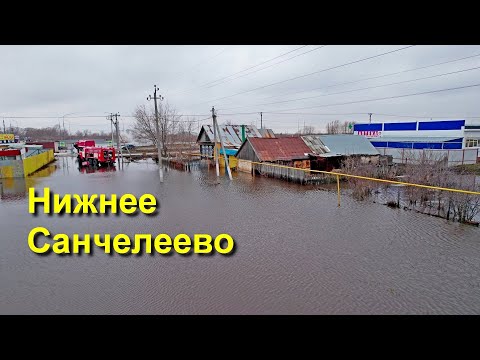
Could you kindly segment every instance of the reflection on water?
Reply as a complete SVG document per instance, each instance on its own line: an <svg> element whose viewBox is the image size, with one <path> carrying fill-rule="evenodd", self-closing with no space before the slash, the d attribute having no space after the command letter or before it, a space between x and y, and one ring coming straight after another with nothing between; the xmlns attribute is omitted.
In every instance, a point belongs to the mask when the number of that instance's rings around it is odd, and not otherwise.
<svg viewBox="0 0 480 360"><path fill-rule="evenodd" d="M80 173L86 174L107 172L112 172L116 171L116 167L114 166L95 167L91 166L86 166L84 167L78 167Z"/></svg>
<svg viewBox="0 0 480 360"><path fill-rule="evenodd" d="M30 187L34 187L38 179L50 176L57 170L57 166L55 164L51 164L46 167L36 172L30 176L26 178L16 178L0 179L0 199L3 201L13 201L24 198L28 196L28 190Z"/></svg>
<svg viewBox="0 0 480 360"><path fill-rule="evenodd" d="M217 182L214 169L188 172L167 169L163 185L158 182L158 167L150 161L126 164L123 168L108 172L80 172L73 158L56 161L57 170L49 176L34 178L36 188L48 186L57 194L131 193L137 196L147 193L155 195L161 204L157 216L63 216L29 215L26 197L0 203L0 313L147 314L330 314L476 314L480 313L480 229L368 202L357 201L347 196L342 196L342 206L338 209L335 188L330 191L237 173L232 183L223 177ZM168 234L230 233L236 241L236 253L229 257L218 255L207 257L174 255L167 257L156 255L108 256L96 247L92 256L38 256L30 251L26 241L29 231L35 226L44 226L53 233L126 234L132 237L137 233Z"/></svg>

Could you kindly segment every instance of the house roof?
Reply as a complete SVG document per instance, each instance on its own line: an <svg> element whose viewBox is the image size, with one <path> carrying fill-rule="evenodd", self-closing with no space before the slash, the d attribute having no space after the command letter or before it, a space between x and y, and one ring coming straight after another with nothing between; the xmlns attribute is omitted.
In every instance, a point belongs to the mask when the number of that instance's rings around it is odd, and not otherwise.
<svg viewBox="0 0 480 360"><path fill-rule="evenodd" d="M273 131L272 129L260 128L262 129L258 129L263 138L275 138L276 136Z"/></svg>
<svg viewBox="0 0 480 360"><path fill-rule="evenodd" d="M234 147L238 148L243 144L242 137L242 125L219 125L220 131L220 135L224 143L224 147ZM197 138L197 142L214 142L214 136L213 125L203 125ZM258 129L253 125L245 125L245 137L262 137L262 136Z"/></svg>
<svg viewBox="0 0 480 360"><path fill-rule="evenodd" d="M309 151L318 155L327 157L331 156L348 155L379 155L378 151L366 137L357 135L343 134L337 135L306 135L301 137L306 145L312 150Z"/></svg>
<svg viewBox="0 0 480 360"><path fill-rule="evenodd" d="M307 159L308 155L311 151L307 145L298 137L293 137L289 138L248 138L247 140L251 145L260 161L270 161L302 159Z"/></svg>

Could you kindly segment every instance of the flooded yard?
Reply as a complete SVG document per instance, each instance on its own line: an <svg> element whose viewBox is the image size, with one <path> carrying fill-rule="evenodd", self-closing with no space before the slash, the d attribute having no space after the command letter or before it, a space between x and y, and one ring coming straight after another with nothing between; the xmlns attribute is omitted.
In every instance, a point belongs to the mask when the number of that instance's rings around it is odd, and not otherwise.
<svg viewBox="0 0 480 360"><path fill-rule="evenodd" d="M131 163L112 171L80 172L73 158L59 158L53 166L31 179L3 181L0 195L0 314L321 314L480 314L480 229L404 210L394 209L369 201L358 201L349 196L342 196L342 206L337 208L337 192L238 173L231 182L224 176L217 185L214 168L187 172L170 169L165 173L165 183L159 184L157 166L152 162ZM30 250L27 243L28 232L36 226L44 226L53 233L106 234L166 233L170 235L204 233L214 235L227 232L235 239L236 251L232 256L135 255L127 256L104 254L100 248L94 249L92 255L40 256ZM57 194L133 194L138 197L151 192L160 202L157 216L68 216L34 216L28 213L28 185L40 189L48 187Z"/></svg>

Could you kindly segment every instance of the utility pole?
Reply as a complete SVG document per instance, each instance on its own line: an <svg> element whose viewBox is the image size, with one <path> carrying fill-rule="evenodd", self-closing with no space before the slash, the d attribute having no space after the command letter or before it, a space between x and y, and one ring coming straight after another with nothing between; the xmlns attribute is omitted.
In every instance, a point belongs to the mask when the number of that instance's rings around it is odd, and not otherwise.
<svg viewBox="0 0 480 360"><path fill-rule="evenodd" d="M111 123L111 147L113 147L114 140L113 135L113 113L110 113L107 117L107 121L108 119Z"/></svg>
<svg viewBox="0 0 480 360"><path fill-rule="evenodd" d="M3 129L5 134L6 134L5 123L5 119L3 119Z"/></svg>
<svg viewBox="0 0 480 360"><path fill-rule="evenodd" d="M372 113L369 113L369 116L370 120L369 118L369 122L371 125L371 121Z"/></svg>
<svg viewBox="0 0 480 360"><path fill-rule="evenodd" d="M230 180L234 179L232 177L231 170L229 166L229 162L228 157L226 153L223 141L218 123L216 119L216 115L214 112L214 108L212 108L213 116L214 116L214 120L218 134L219 134L219 138L221 146L224 156L225 162L225 166Z"/></svg>
<svg viewBox="0 0 480 360"><path fill-rule="evenodd" d="M157 99L162 100L163 100L163 98L160 94L157 98L157 92L158 88L154 84L154 96L149 95L149 97L147 97L148 102L149 101L154 98L155 110L155 122L156 128L157 146L158 158L159 172L160 182L163 183L163 174L162 159L162 155L161 151L162 151L161 137L159 123L158 108L157 103Z"/></svg>
<svg viewBox="0 0 480 360"><path fill-rule="evenodd" d="M219 176L219 167L217 149L217 133L216 120L216 116L214 107L212 107L212 117L213 121L214 139L214 156L216 167L216 173L217 179Z"/></svg>
<svg viewBox="0 0 480 360"><path fill-rule="evenodd" d="M118 116L121 116L117 113L113 115L112 116L112 122L113 120L113 116L115 116L115 121L114 123L116 131L117 144L117 156L119 169L121 164L121 160L120 158L122 157L122 161L123 160L123 156L119 156L118 155L119 154L121 155L120 141L118 121ZM113 147L113 142L112 145Z"/></svg>
<svg viewBox="0 0 480 360"><path fill-rule="evenodd" d="M261 129L263 129L263 114L261 111L260 115L261 113Z"/></svg>

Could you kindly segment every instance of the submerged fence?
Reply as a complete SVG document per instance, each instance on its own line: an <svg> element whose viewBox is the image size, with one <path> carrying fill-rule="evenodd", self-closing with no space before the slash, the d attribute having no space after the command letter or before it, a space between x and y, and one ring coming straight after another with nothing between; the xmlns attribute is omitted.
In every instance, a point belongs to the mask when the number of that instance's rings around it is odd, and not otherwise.
<svg viewBox="0 0 480 360"><path fill-rule="evenodd" d="M475 191L467 190L434 186L430 185L419 184L393 180L382 179L363 176L337 172L332 172L316 170L296 168L282 165L256 162L252 162L252 173L255 177L255 173L257 170L259 174L284 179L297 180L301 182L302 180L308 179L307 174L322 174L336 177L338 198L338 206L340 206L340 177L367 180L385 184L400 185L419 188L465 194L470 195L476 195L480 196L480 191Z"/></svg>

